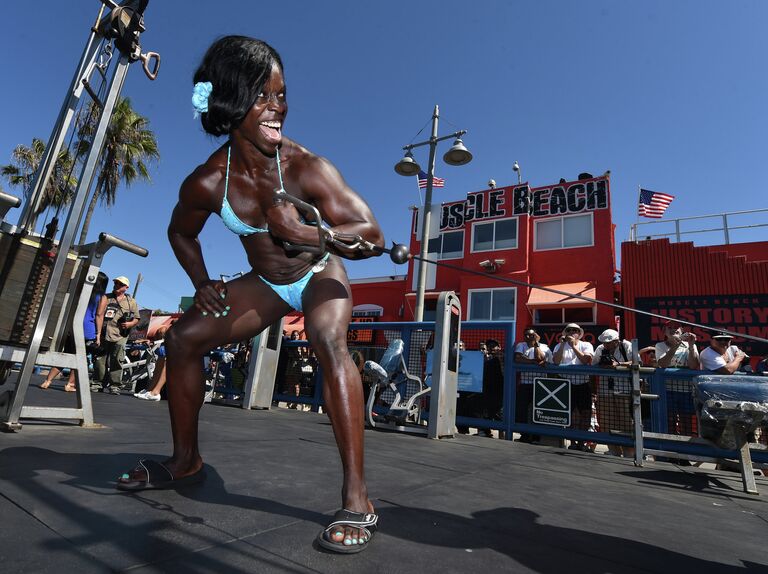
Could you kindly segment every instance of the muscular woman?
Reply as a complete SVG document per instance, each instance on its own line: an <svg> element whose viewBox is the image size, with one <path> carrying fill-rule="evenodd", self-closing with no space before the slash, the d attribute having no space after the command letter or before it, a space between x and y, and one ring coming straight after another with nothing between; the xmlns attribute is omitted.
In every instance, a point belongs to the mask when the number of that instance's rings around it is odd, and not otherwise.
<svg viewBox="0 0 768 574"><path fill-rule="evenodd" d="M227 36L213 43L194 76L193 102L206 132L228 140L184 180L167 233L176 257L195 286L195 304L171 329L166 340L168 391L174 450L171 458L162 463L146 460L118 479L118 490L170 488L203 480L203 462L198 449L198 414L203 401L203 355L219 345L252 337L294 309L304 312L307 335L324 371L324 399L343 465L342 508L317 540L324 547L344 554L365 549L378 521L368 496L364 476L363 421L363 391L358 370L351 360L345 341L352 308L351 290L341 258L369 257L374 254L331 246L321 255L287 249L285 244L319 246L318 229L309 225L290 202L277 200L276 189L316 206L332 233L356 234L378 247L383 247L383 235L366 202L347 185L336 167L282 134L288 107L282 62L277 52L263 41L241 36ZM208 276L198 237L210 215L217 214L228 229L239 236L253 270L226 285Z"/></svg>

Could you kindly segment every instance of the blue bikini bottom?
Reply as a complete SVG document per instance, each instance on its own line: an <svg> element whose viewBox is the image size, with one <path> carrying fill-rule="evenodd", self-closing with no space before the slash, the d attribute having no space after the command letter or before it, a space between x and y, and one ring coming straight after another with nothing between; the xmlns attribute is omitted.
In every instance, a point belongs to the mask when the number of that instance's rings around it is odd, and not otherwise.
<svg viewBox="0 0 768 574"><path fill-rule="evenodd" d="M293 308L298 311L302 311L302 299L304 291L311 278L317 273L323 270L326 266L329 254L326 254L325 257L314 266L301 278L294 282L289 284L274 284L268 281L264 277L259 276L262 281L269 286L276 294Z"/></svg>

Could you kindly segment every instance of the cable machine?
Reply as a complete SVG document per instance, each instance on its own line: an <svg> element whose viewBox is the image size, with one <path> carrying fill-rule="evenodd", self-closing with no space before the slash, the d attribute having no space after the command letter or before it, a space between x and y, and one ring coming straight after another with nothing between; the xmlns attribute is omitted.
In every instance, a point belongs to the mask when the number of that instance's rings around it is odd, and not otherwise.
<svg viewBox="0 0 768 574"><path fill-rule="evenodd" d="M3 302L0 318L0 428L13 431L21 428L20 417L35 418L76 419L84 426L94 425L90 395L82 323L95 280L107 249L115 246L144 257L148 255L147 250L105 233L93 244L73 247L73 239L80 225L112 115L124 84L129 64L140 61L148 78L153 81L159 72L160 56L156 52L141 52L140 35L145 31L144 14L149 0L126 0L118 4L111 0L101 0L101 5L43 156L34 177L28 197L16 227L2 221L0 229L0 296ZM70 129L77 123L88 100L93 102L95 128L87 151L80 160L82 167L72 201L67 207L66 222L57 241L58 212L42 234L35 233L35 228L56 163ZM35 365L76 368L78 383L78 408L24 407L25 397ZM72 353L57 352L71 324L76 350ZM10 366L21 361L21 368L14 389L8 382ZM13 201L2 196L2 216L13 205Z"/></svg>

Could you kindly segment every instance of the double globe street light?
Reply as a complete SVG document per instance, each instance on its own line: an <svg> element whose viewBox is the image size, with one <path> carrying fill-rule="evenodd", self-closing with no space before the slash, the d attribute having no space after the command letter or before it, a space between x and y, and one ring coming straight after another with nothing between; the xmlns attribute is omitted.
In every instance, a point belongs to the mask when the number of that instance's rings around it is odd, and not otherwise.
<svg viewBox="0 0 768 574"><path fill-rule="evenodd" d="M434 175L436 149L438 142L453 138L455 138L454 145L442 156L446 164L457 166L464 165L470 162L473 156L466 148L461 139L467 130L461 130L442 137L437 137L439 114L439 107L435 105L432 120L432 133L430 139L422 142L407 145L402 148L406 151L405 157L396 164L395 171L399 174L405 176L414 176L419 174L421 167L414 159L412 149L421 146L428 145L430 149L426 191L422 217L419 273L417 284L417 294L414 321L419 322L423 321L426 278L426 261L428 253L428 244L431 213L431 205Z"/></svg>

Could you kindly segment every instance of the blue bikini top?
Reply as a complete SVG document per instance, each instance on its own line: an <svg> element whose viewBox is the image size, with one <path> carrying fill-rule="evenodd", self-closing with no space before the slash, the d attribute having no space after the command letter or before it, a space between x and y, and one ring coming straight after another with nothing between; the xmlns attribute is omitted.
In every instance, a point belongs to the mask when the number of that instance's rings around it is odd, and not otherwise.
<svg viewBox="0 0 768 574"><path fill-rule="evenodd" d="M220 212L220 216L225 226L234 233L241 236L248 236L257 233L265 233L269 231L267 228L261 228L253 227L243 222L235 213L227 199L229 173L231 153L231 147L228 147L227 164L225 182L225 191ZM277 169L280 183L280 191L284 191L280 162L279 151L276 150Z"/></svg>

